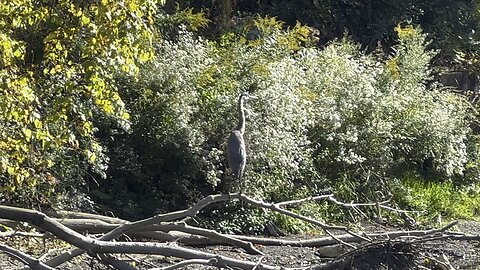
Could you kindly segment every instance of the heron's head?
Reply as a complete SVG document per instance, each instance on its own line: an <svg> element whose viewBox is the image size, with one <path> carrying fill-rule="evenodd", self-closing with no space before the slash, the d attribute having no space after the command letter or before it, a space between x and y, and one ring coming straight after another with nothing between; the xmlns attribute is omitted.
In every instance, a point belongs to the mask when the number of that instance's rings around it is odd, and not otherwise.
<svg viewBox="0 0 480 270"><path fill-rule="evenodd" d="M246 92L245 92L240 95L240 99L244 100L242 101L247 101L251 100L258 99L258 97L252 95Z"/></svg>

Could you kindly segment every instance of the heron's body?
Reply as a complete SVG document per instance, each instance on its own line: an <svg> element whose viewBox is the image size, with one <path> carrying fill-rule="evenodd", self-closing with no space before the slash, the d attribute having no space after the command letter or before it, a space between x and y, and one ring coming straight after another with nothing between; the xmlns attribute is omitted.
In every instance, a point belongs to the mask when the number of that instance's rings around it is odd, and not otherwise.
<svg viewBox="0 0 480 270"><path fill-rule="evenodd" d="M230 135L228 139L228 149L227 156L228 160L233 176L241 180L243 176L244 171L246 162L246 149L242 133L238 130L233 130Z"/></svg>
<svg viewBox="0 0 480 270"><path fill-rule="evenodd" d="M239 183L242 180L245 168L246 162L246 148L243 136L245 131L245 123L244 102L250 99L257 98L246 93L244 93L239 96L237 107L238 109L239 121L237 127L232 131L228 139L227 146L227 157L230 168L234 177L238 179Z"/></svg>

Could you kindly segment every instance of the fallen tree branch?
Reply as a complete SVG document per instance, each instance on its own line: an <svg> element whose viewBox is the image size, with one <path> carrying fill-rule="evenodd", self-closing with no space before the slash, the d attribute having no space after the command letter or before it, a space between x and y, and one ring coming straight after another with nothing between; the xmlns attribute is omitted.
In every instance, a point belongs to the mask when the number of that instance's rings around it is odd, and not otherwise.
<svg viewBox="0 0 480 270"><path fill-rule="evenodd" d="M175 225L175 223L168 223L160 225L154 225L142 229L142 231L135 231L129 232L129 235L167 242L175 242L191 246L199 246L221 244L229 244L228 241L224 240L200 236L203 229L188 225L184 225L192 229L189 233L183 233L174 230L182 230L183 226ZM235 235L230 235L220 234L223 236L240 240L254 244L269 246L315 247L328 246L339 242L330 236L307 239L294 240ZM433 235L444 231L448 237L460 240L474 240L479 236L467 235L453 231L447 231L458 222L453 222L441 228L426 230L393 231L381 233L365 233L365 237L375 240L392 240L400 238L412 238L421 239L427 235ZM78 232L99 233L104 233L122 224L111 224L104 227L99 223L91 221L87 224L96 224L91 227L85 224L83 219L54 219L64 225ZM45 238L49 234L30 233L15 231L0 232L0 237L24 236ZM365 241L349 234L339 234L336 238L347 243L357 243ZM189 234L191 233L197 233L198 235ZM8 221L13 224L13 221Z"/></svg>
<svg viewBox="0 0 480 270"><path fill-rule="evenodd" d="M2 252L8 255L14 259L19 261L29 266L31 269L36 270L53 270L55 269L30 256L20 251L8 246L1 243L0 244L0 252Z"/></svg>
<svg viewBox="0 0 480 270"><path fill-rule="evenodd" d="M281 208L273 204L268 204L249 197L243 194L235 193L231 194L227 194L211 195L204 198L195 204L190 208L169 213L159 214L153 217L129 223L126 223L116 228L99 238L99 240L111 240L129 232L167 221L184 220L191 218L197 215L202 209L211 204L228 201L235 199L243 201L257 207L269 209L292 217L297 218L315 225L319 227L338 242L351 247L354 248L352 245L337 239L334 234L329 231L332 230L341 230L366 241L369 241L369 239L359 235L342 226L330 226L316 220L296 214L292 212ZM82 249L75 249L60 255L48 261L47 264L53 266L59 265L70 259L83 253Z"/></svg>
<svg viewBox="0 0 480 270"><path fill-rule="evenodd" d="M255 262L239 260L225 256L217 255L210 253L202 252L173 245L162 243L126 242L112 242L99 240L84 236L72 230L53 219L38 211L5 206L0 206L0 217L8 219L12 219L27 222L48 231L62 240L90 253L110 253L133 254L151 254L176 257L187 259L203 259L207 260L217 257L219 264L231 267L237 267L243 269L252 269L256 264ZM262 264L262 269L274 269L276 267ZM53 269L51 267L47 268L38 268L41 269Z"/></svg>
<svg viewBox="0 0 480 270"><path fill-rule="evenodd" d="M207 260L205 259L195 259L185 260L170 266L158 268L152 268L148 270L172 270L181 268L190 265L206 265L215 266L219 268L220 270L221 266L219 264L219 260L216 258L212 258Z"/></svg>
<svg viewBox="0 0 480 270"><path fill-rule="evenodd" d="M208 239L217 240L222 243L237 246L242 248L251 254L258 255L263 255L263 253L254 247L252 243L244 241L238 239L227 235L221 234L215 231L196 227L190 226L183 222L176 223L168 224L163 224L155 227L162 229L160 230L168 232L174 230L202 236L208 237Z"/></svg>
<svg viewBox="0 0 480 270"><path fill-rule="evenodd" d="M462 237L472 240L478 240L480 236L466 235L447 231L456 224L455 222L438 229L425 230L388 232L379 234L360 234L349 231L348 227L338 226L332 226L308 217L301 215L279 207L286 204L273 204L259 201L242 194L223 194L209 196L190 208L172 213L163 214L135 222L130 222L115 218L95 219L98 215L69 214L69 218L60 215L60 218L52 218L42 213L36 211L12 207L0 206L0 217L19 222L27 222L79 248L61 255L62 260L67 260L86 251L108 265L114 265L118 268L129 269L128 264L109 255L110 253L125 254L151 254L175 257L190 260L201 260L214 262L216 267L226 267L248 269L256 268L261 269L275 269L272 265L262 264L258 258L250 260L240 260L207 252L203 252L166 243L132 242L111 242L109 238L126 233L162 233L181 243L182 238L175 239L170 233L175 232L180 232L184 235L200 242L229 244L241 247L254 254L262 254L253 245L253 243L265 245L270 244L298 246L332 246L339 243L345 246L354 247L351 243L368 243L360 248L370 245L380 245L396 239L396 243L405 243L409 244L448 238L453 239ZM226 235L213 231L188 225L171 219L174 215L179 220L187 219L194 216L206 206L210 204L236 199L256 207L267 209L314 224L331 236L321 238L300 240L285 240ZM87 228L110 230L107 234L97 239L85 236L73 230L74 224L84 224L83 229L90 230ZM335 263L340 266L339 261L323 265L309 266L313 269L328 269ZM332 230L346 232L341 235L333 235ZM6 232L5 237L13 236L14 233Z"/></svg>
<svg viewBox="0 0 480 270"><path fill-rule="evenodd" d="M319 221L290 211L282 208L275 204L271 204L256 200L247 196L243 194L235 194L239 199L252 205L255 206L272 210L291 217L304 221L317 226L321 228L325 233L340 243L350 247L355 249L355 247L337 238L334 234L329 231L331 230L339 230L344 231L349 234L365 241L370 241L370 239L360 235L343 226L331 226Z"/></svg>
<svg viewBox="0 0 480 270"><path fill-rule="evenodd" d="M118 260L107 254L97 254L97 256L99 259L104 265L112 267L117 270L136 270L136 268L132 267L128 264L122 261Z"/></svg>
<svg viewBox="0 0 480 270"><path fill-rule="evenodd" d="M359 203L347 203L337 200L334 196L334 194L325 194L311 197L287 201L276 203L277 206L292 206L301 204L312 201L320 201L324 200L329 201L337 205L350 208L367 207L377 207L394 212L401 213L405 213L418 212L416 211L411 211L393 208L385 204L391 200L386 200L381 202Z"/></svg>

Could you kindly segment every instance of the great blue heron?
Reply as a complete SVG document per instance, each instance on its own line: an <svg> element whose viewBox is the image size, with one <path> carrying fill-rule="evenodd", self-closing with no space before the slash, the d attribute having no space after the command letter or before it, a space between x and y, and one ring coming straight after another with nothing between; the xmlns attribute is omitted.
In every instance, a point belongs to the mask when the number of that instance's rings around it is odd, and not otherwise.
<svg viewBox="0 0 480 270"><path fill-rule="evenodd" d="M233 176L237 179L240 185L243 177L246 161L246 149L244 140L243 136L245 131L245 120L244 103L251 99L256 99L258 98L247 93L242 93L238 99L238 124L236 128L232 131L228 139L227 146L227 157Z"/></svg>

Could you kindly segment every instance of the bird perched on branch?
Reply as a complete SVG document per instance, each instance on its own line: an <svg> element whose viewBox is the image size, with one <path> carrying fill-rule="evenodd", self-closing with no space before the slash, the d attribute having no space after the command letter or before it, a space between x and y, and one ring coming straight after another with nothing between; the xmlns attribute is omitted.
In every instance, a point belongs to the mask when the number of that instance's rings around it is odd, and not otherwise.
<svg viewBox="0 0 480 270"><path fill-rule="evenodd" d="M239 96L237 105L238 111L238 124L236 128L232 131L228 139L227 146L227 157L229 165L233 175L238 181L241 186L246 162L246 149L244 140L243 136L245 131L245 120L244 103L248 101L254 99L258 98L247 93L243 93Z"/></svg>

